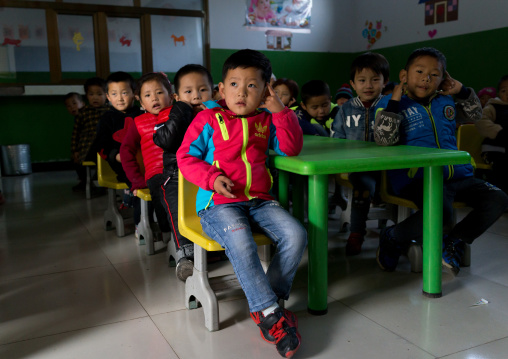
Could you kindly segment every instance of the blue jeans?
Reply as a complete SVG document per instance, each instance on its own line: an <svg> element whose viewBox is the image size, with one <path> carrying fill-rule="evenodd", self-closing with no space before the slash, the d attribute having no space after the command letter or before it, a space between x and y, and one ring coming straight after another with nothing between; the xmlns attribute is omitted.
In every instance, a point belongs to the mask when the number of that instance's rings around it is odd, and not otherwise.
<svg viewBox="0 0 508 359"><path fill-rule="evenodd" d="M206 210L201 210L198 214L201 218L201 224L204 232L217 242L224 248L247 299L251 313L265 309L276 302L279 298L288 299L293 280L307 243L307 232L300 222L293 217L276 201L269 201L254 199L250 201L216 205ZM276 252L270 264L266 275L263 269L257 253L257 246L252 237L252 231L262 233L271 239L276 246Z"/></svg>

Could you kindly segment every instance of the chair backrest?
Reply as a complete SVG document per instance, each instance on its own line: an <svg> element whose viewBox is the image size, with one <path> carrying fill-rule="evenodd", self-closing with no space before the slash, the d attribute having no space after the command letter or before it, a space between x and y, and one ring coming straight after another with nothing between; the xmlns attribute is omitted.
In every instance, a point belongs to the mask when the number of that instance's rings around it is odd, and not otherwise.
<svg viewBox="0 0 508 359"><path fill-rule="evenodd" d="M215 251L224 250L221 246L206 235L202 230L199 217L196 212L196 198L198 187L185 179L179 170L178 191L178 216L179 232L184 236L193 242L199 245L208 251Z"/></svg>
<svg viewBox="0 0 508 359"><path fill-rule="evenodd" d="M123 189L128 188L127 184L119 182L116 177L116 173L112 169L106 160L105 160L97 153L97 170L98 182L99 186L104 187L116 189Z"/></svg>
<svg viewBox="0 0 508 359"><path fill-rule="evenodd" d="M488 169L492 167L485 163L481 155L481 146L484 138L478 131L474 124L464 124L459 127L457 133L457 144L458 150L465 151L469 153L474 161L477 168Z"/></svg>
<svg viewBox="0 0 508 359"><path fill-rule="evenodd" d="M179 170L178 193L178 216L179 232L191 241L197 244L208 251L219 251L224 249L220 245L203 232L200 222L200 219L196 212L196 196L198 191L198 187L185 179ZM253 233L254 240L259 245L272 244L271 240L262 234L258 233Z"/></svg>

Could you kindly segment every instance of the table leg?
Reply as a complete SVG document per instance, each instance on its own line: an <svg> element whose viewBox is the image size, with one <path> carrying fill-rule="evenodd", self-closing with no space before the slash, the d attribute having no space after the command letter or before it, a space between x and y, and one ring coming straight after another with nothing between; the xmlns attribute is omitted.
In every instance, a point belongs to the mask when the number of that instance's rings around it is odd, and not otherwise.
<svg viewBox="0 0 508 359"><path fill-rule="evenodd" d="M438 298L442 296L442 247L443 225L442 217L443 203L443 168L440 166L432 166L424 169L424 188L423 221L423 295L432 298Z"/></svg>
<svg viewBox="0 0 508 359"><path fill-rule="evenodd" d="M309 204L308 215L309 220L308 231L308 312L314 315L323 315L327 313L327 290L328 282L327 278L328 270L327 266L328 260L328 175L313 175L309 177L309 193L308 200Z"/></svg>
<svg viewBox="0 0 508 359"><path fill-rule="evenodd" d="M278 199L280 204L287 210L289 210L289 201L288 197L289 187L289 173L285 171L281 170L279 170L279 184Z"/></svg>
<svg viewBox="0 0 508 359"><path fill-rule="evenodd" d="M306 176L294 175L292 176L293 192L292 198L293 210L293 216L299 220L303 225L305 222L305 181L309 178Z"/></svg>

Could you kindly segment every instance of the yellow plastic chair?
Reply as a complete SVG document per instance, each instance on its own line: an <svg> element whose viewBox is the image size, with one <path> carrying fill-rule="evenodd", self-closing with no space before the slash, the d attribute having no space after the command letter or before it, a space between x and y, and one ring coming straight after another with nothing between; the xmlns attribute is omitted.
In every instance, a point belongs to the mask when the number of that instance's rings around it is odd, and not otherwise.
<svg viewBox="0 0 508 359"><path fill-rule="evenodd" d="M492 165L485 163L485 162L481 155L481 146L483 142L484 138L478 131L474 124L464 124L458 127L457 134L457 144L458 150L469 152L473 161L474 161L473 166L479 169L488 170L492 170Z"/></svg>
<svg viewBox="0 0 508 359"><path fill-rule="evenodd" d="M99 186L108 188L108 205L104 215L104 224L105 230L110 230L116 227L116 233L119 238L125 236L124 220L118 209L116 199L116 190L124 189L128 188L127 184L125 183L118 182L116 178L116 173L111 168L109 164L97 153L97 160L98 182Z"/></svg>
<svg viewBox="0 0 508 359"><path fill-rule="evenodd" d="M147 188L137 190L137 195L141 200L141 216L140 221L137 227L139 242L140 246L141 245L147 244L146 251L146 255L153 255L155 251L154 244L154 238L153 231L151 227L149 219L148 206L148 202L151 201L151 197L150 192L148 188Z"/></svg>
<svg viewBox="0 0 508 359"><path fill-rule="evenodd" d="M86 198L87 200L91 199L91 191L92 185L91 172L91 168L96 166L96 163L92 161L83 161L81 165L86 167Z"/></svg>
<svg viewBox="0 0 508 359"><path fill-rule="evenodd" d="M179 171L178 200L178 213L179 229L180 233L194 243L194 266L193 275L187 278L185 286L185 300L187 309L197 309L199 302L202 306L204 311L205 321L205 327L210 331L217 331L219 328L219 310L217 298L215 292L220 290L241 288L234 274L218 277L208 279L206 251L221 251L225 249L205 234L202 229L199 218L196 212L196 196L198 187L186 180ZM258 246L271 245L272 241L267 237L258 233L254 233L254 239Z"/></svg>

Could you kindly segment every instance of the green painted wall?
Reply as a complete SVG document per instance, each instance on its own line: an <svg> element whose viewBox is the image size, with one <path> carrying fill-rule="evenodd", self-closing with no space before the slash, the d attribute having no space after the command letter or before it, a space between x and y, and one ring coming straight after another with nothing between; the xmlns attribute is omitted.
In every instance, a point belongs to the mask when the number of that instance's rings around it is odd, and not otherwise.
<svg viewBox="0 0 508 359"><path fill-rule="evenodd" d="M63 102L63 96L20 96L18 97L0 97L1 116L0 121L0 145L24 143L30 144L32 162L68 161L73 119L66 111ZM505 55L504 45L508 36L508 28L494 30L386 48L378 50L374 50L386 56L391 66L391 80L398 81L398 72L404 65L409 54L418 47L431 46L438 48L447 56L449 71L452 77L477 90L487 86L496 86L498 79L508 71L504 65ZM349 81L349 66L352 60L358 54L340 53L318 53L265 51L264 53L270 58L276 76L292 78L300 85L311 79L323 79L330 85L332 93L343 83ZM215 83L220 82L222 65L225 59L236 50L211 49L211 70Z"/></svg>

